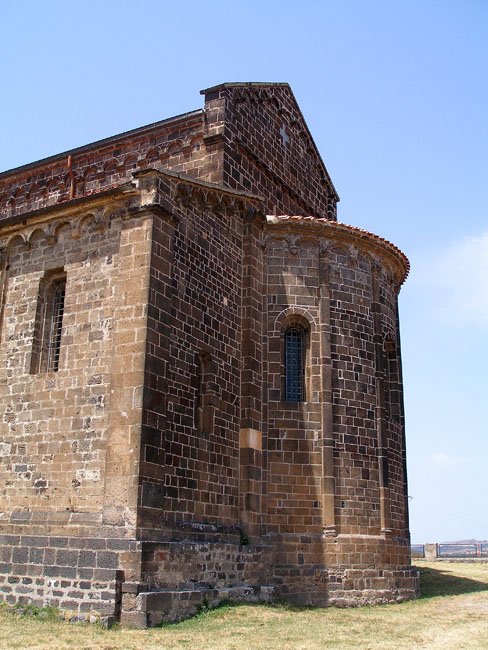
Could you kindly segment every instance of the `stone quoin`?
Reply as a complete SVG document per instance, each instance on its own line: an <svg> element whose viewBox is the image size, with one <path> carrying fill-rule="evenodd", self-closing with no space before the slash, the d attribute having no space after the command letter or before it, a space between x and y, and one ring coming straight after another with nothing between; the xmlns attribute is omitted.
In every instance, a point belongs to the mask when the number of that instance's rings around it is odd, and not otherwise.
<svg viewBox="0 0 488 650"><path fill-rule="evenodd" d="M410 265L401 251L382 238L336 220L337 193L287 83L226 83L202 91L205 107L0 174L0 594L7 603L50 604L84 617L140 627L180 619L223 600L268 601L277 598L304 605L353 605L399 601L417 596L418 578L410 563L402 380L397 297Z"/></svg>

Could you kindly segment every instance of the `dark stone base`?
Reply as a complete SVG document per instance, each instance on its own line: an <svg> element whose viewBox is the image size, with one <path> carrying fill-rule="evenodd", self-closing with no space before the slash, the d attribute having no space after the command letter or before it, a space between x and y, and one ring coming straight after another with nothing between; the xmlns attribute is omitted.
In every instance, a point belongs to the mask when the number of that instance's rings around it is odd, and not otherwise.
<svg viewBox="0 0 488 650"><path fill-rule="evenodd" d="M151 627L164 622L177 622L195 615L203 610L215 608L224 603L267 603L275 601L275 592L273 587L267 586L234 586L236 587L213 589L189 589L143 592L138 595L137 599L138 611L126 613L122 612L121 624L133 627Z"/></svg>
<svg viewBox="0 0 488 650"><path fill-rule="evenodd" d="M9 605L28 604L57 607L66 613L67 618L109 623L117 621L131 627L153 626L163 622L175 622L194 615L203 609L216 607L223 602L271 602L278 599L302 606L326 607L331 606L345 607L398 602L419 596L419 573L408 565L408 545L379 537L364 539L345 537L323 538L319 536L269 536L257 544L240 544L237 535L214 534L210 537L207 530L204 541L192 540L190 531L184 540L140 541L119 538L32 536L4 535L0 549L0 598Z"/></svg>

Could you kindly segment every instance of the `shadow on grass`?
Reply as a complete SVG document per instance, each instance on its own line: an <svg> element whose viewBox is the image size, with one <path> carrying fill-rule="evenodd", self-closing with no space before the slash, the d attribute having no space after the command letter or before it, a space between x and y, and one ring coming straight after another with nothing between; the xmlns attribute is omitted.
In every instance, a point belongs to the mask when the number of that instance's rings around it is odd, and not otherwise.
<svg viewBox="0 0 488 650"><path fill-rule="evenodd" d="M458 576L451 573L447 567L442 569L434 569L430 567L416 567L420 572L420 599L441 596L457 595L483 591L488 591L488 583Z"/></svg>

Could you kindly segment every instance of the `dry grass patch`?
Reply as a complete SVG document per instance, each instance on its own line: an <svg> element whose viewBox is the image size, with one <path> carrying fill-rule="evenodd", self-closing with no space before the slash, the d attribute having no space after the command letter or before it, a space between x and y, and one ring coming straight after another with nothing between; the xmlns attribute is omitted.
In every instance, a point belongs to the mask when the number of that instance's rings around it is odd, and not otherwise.
<svg viewBox="0 0 488 650"><path fill-rule="evenodd" d="M281 606L230 606L204 613L189 621L156 629L144 630L103 629L92 625L71 625L54 620L38 620L33 617L19 618L7 612L0 612L0 649L43 650L73 648L80 650L142 650L186 648L193 650L241 650L246 647L255 650L310 650L331 648L338 650L398 649L403 650L414 648L487 650L488 644L488 564L416 562L421 571L422 596L419 600L401 604L355 609L294 609Z"/></svg>

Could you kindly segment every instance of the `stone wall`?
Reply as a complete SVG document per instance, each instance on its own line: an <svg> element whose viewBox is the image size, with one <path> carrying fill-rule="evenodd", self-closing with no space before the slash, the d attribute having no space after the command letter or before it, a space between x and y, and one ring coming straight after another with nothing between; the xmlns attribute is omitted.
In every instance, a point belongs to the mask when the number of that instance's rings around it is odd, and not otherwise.
<svg viewBox="0 0 488 650"><path fill-rule="evenodd" d="M116 570L125 555L137 554L137 543L133 540L114 538L103 538L104 532L98 528L98 535L92 530L87 530L89 536L69 536L9 534L0 536L1 545L0 586L4 602L8 604L23 604L28 603L38 606L50 605L70 612L76 616L114 622L120 613L124 572ZM46 533L49 529L44 528L40 531ZM79 532L73 527L73 533Z"/></svg>
<svg viewBox="0 0 488 650"><path fill-rule="evenodd" d="M267 212L277 214L312 214L336 219L336 204L339 199L288 84L225 84L205 91L205 110L197 110L62 153L0 174L0 220L57 205L112 189L130 181L134 172L150 168L184 173L196 179L217 183L234 190L241 190L264 198Z"/></svg>
<svg viewBox="0 0 488 650"><path fill-rule="evenodd" d="M113 615L115 599L116 570L134 571L131 557L129 539L135 536L138 484L139 448L145 343L151 220L149 213L132 218L118 205L93 205L65 214L52 213L27 228L14 228L6 236L2 314L1 382L3 387L1 402L0 451L2 554L2 589L10 601L16 597L85 611L93 606L99 613ZM37 337L45 336L36 317L44 279L62 272L67 277L58 371L46 372L31 363Z"/></svg>
<svg viewBox="0 0 488 650"><path fill-rule="evenodd" d="M224 84L205 91L205 108L0 175L0 386L0 481L1 513L0 588L8 603L30 600L133 625L175 620L223 598L260 600L278 597L304 605L347 605L400 600L414 596L419 582L410 568L401 367L397 296L409 263L399 250L379 237L336 222L337 195L287 84ZM291 325L303 333L304 394L296 400L285 396L284 337ZM46 359L46 332L55 293L66 283L58 362L54 369Z"/></svg>
<svg viewBox="0 0 488 650"><path fill-rule="evenodd" d="M267 214L294 214L326 216L334 221L337 217L336 206L339 198L315 145L291 90L288 84L238 84L221 84L201 92L205 94L205 110L209 133L224 151L222 174L220 178L211 179L233 189L242 190L263 197Z"/></svg>
<svg viewBox="0 0 488 650"><path fill-rule="evenodd" d="M137 419L138 401L136 376L129 387L120 382L121 362L126 372L141 373L145 339L144 316L149 258L147 247L148 223L141 219L137 223L109 217L97 223L92 215L82 214L75 226L72 220L58 219L49 223L49 231L42 227L32 230L27 240L14 235L7 247L8 265L3 313L3 343L1 353L2 384L6 389L2 398L4 410L1 426L3 445L3 504L7 512L61 511L66 519L73 513L103 513L107 468L113 460L113 436L130 429L132 417ZM37 372L30 367L34 338L42 334L36 330L36 314L41 280L60 269L66 274L66 293L58 372ZM122 417L115 406L118 397L132 411ZM114 353L122 358L114 361Z"/></svg>
<svg viewBox="0 0 488 650"><path fill-rule="evenodd" d="M268 219L266 255L268 273L266 311L268 336L267 357L268 410L267 455L267 524L275 548L273 581L279 593L297 602L324 603L348 603L387 598L387 591L399 598L408 597L415 581L409 567L409 535L407 525L403 418L396 297L404 273L393 250L387 251L373 238L358 237L353 229L319 220L281 217ZM284 334L288 326L298 324L307 331L305 399L291 404L284 398ZM374 597L372 584L389 585ZM348 571L355 566L359 582L352 581ZM387 581L378 566L389 571ZM375 580L364 583L364 575Z"/></svg>
<svg viewBox="0 0 488 650"><path fill-rule="evenodd" d="M178 182L179 191L189 192L171 214L156 220L153 231L145 385L145 405L142 435L142 451L140 472L141 494L138 527L143 538L156 534L158 539L178 521L204 521L223 525L236 524L239 519L239 412L241 341L242 250L243 224L246 208L228 193L228 202L214 204L211 190ZM167 176L160 189L162 197L172 196L176 192Z"/></svg>
<svg viewBox="0 0 488 650"><path fill-rule="evenodd" d="M199 110L116 136L0 174L0 220L96 194L119 186L131 180L134 171L151 167L189 173L207 180L212 180L212 173L220 169L211 151L207 151L204 142L203 112Z"/></svg>

